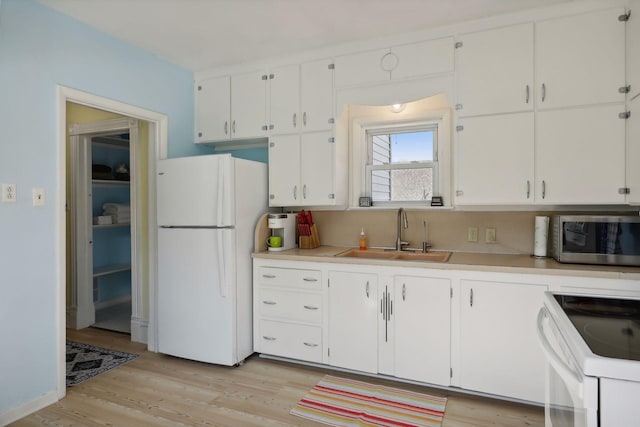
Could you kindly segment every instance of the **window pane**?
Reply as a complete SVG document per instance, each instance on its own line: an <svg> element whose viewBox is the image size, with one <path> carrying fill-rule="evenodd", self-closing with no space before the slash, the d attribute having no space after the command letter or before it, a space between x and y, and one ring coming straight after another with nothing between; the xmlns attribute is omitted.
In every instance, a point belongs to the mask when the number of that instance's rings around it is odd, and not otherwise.
<svg viewBox="0 0 640 427"><path fill-rule="evenodd" d="M372 171L371 182L371 196L373 201L391 201L391 171L387 170L376 170Z"/></svg>
<svg viewBox="0 0 640 427"><path fill-rule="evenodd" d="M433 192L433 168L420 168L418 169L399 169L391 171L391 200L396 201L423 201L431 199Z"/></svg>
<svg viewBox="0 0 640 427"><path fill-rule="evenodd" d="M404 163L420 161L433 161L433 141L434 131L429 131L397 133L390 135L391 143L391 163Z"/></svg>
<svg viewBox="0 0 640 427"><path fill-rule="evenodd" d="M372 165L380 165L389 164L391 157L391 142L390 144L391 136L389 135L379 135L372 135Z"/></svg>

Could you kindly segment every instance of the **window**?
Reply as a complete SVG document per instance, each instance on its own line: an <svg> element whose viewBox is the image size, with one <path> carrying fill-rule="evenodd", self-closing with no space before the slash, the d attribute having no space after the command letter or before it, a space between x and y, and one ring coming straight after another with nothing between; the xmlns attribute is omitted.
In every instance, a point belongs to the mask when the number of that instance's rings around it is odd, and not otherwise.
<svg viewBox="0 0 640 427"><path fill-rule="evenodd" d="M375 204L409 203L424 204L430 203L432 196L438 194L438 124L426 124L418 126L385 128L371 128L366 131L367 151L367 160L365 168L366 192Z"/></svg>

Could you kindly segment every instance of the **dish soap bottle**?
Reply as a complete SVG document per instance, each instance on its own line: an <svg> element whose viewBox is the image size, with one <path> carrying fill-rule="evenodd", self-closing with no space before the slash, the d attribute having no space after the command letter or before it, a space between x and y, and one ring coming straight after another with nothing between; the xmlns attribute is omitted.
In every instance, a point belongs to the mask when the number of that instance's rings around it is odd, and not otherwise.
<svg viewBox="0 0 640 427"><path fill-rule="evenodd" d="M367 248L366 236L364 232L364 231L363 227L359 236L359 249L362 250L366 250Z"/></svg>

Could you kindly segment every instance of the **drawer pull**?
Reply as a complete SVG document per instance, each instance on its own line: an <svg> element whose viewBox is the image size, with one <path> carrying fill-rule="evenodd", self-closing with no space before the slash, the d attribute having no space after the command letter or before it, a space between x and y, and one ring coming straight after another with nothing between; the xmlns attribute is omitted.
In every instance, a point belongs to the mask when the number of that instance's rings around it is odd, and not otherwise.
<svg viewBox="0 0 640 427"><path fill-rule="evenodd" d="M265 336L263 336L263 339L270 341L275 341L276 339L275 337Z"/></svg>
<svg viewBox="0 0 640 427"><path fill-rule="evenodd" d="M271 279L276 278L276 275L267 274L263 274L262 277L267 279Z"/></svg>
<svg viewBox="0 0 640 427"><path fill-rule="evenodd" d="M310 310L318 310L319 308L314 306L304 305L304 308Z"/></svg>
<svg viewBox="0 0 640 427"><path fill-rule="evenodd" d="M263 304L270 305L276 305L276 302L274 301L263 301Z"/></svg>
<svg viewBox="0 0 640 427"><path fill-rule="evenodd" d="M308 347L318 347L318 344L305 342L303 344Z"/></svg>
<svg viewBox="0 0 640 427"><path fill-rule="evenodd" d="M302 279L307 282L316 282L319 280L315 278L308 278L306 277Z"/></svg>

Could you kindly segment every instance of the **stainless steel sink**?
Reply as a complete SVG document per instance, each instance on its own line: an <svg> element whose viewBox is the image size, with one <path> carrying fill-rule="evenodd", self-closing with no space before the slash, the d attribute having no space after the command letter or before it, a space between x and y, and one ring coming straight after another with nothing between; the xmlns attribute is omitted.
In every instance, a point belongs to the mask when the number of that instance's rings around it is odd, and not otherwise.
<svg viewBox="0 0 640 427"><path fill-rule="evenodd" d="M414 251L398 251L378 249L370 249L364 250L354 249L350 249L334 256L337 257L348 257L353 258L376 259L398 260L407 261L446 262L450 259L451 252L445 251L422 252Z"/></svg>

